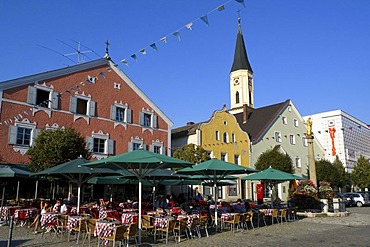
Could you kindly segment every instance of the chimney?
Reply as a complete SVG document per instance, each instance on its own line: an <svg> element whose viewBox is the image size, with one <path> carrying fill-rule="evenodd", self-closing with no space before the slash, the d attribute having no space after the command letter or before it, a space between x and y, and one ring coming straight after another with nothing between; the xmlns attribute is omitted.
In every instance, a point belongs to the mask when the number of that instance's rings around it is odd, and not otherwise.
<svg viewBox="0 0 370 247"><path fill-rule="evenodd" d="M247 121L248 117L248 109L246 104L243 104L243 123L244 125Z"/></svg>
<svg viewBox="0 0 370 247"><path fill-rule="evenodd" d="M194 125L194 122L187 122L186 126L187 124L187 126Z"/></svg>

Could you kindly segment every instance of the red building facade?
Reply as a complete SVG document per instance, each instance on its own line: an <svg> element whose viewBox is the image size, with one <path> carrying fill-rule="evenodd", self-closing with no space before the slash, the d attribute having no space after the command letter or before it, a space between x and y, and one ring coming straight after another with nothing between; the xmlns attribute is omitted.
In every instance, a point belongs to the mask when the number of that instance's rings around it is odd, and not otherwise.
<svg viewBox="0 0 370 247"><path fill-rule="evenodd" d="M2 162L13 163L28 163L27 150L33 143L39 132L44 129L48 129L72 127L84 136L88 147L92 152L92 159L99 159L141 148L166 155L171 145L170 130L173 124L167 116L109 59L101 59L65 68L7 81L0 83L0 155Z"/></svg>

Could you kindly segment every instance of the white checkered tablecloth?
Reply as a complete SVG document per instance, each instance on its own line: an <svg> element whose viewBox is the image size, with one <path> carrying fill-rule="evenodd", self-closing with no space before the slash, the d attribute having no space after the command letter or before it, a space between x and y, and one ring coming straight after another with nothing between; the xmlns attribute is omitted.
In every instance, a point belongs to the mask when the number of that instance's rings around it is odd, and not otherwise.
<svg viewBox="0 0 370 247"><path fill-rule="evenodd" d="M66 228L70 233L72 230L72 228L75 228L79 226L80 220L81 219L85 218L81 216L68 216Z"/></svg>
<svg viewBox="0 0 370 247"><path fill-rule="evenodd" d="M42 227L47 225L50 224L56 223L58 218L58 214L53 212L51 212L47 213L41 214L41 220L40 218L41 225Z"/></svg>
<svg viewBox="0 0 370 247"><path fill-rule="evenodd" d="M16 209L14 214L14 218L16 222L23 221L25 221L31 219L35 216L37 212L37 208L28 208L26 209Z"/></svg>
<svg viewBox="0 0 370 247"><path fill-rule="evenodd" d="M231 220L233 219L235 214L233 213L222 213L221 217L221 221L226 221Z"/></svg>

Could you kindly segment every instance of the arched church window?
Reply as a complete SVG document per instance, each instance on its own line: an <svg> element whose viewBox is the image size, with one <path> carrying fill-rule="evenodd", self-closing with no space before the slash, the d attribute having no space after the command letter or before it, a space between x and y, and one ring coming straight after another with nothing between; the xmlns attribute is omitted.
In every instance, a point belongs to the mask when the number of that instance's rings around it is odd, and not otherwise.
<svg viewBox="0 0 370 247"><path fill-rule="evenodd" d="M235 95L235 100L236 104L240 103L239 94L238 90Z"/></svg>

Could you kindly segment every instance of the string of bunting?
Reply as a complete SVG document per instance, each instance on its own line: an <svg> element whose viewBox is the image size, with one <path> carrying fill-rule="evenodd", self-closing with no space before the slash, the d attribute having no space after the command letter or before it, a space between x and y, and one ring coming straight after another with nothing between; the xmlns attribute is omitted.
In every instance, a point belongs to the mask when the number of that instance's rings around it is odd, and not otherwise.
<svg viewBox="0 0 370 247"><path fill-rule="evenodd" d="M38 109L38 106L43 106L47 105L57 98L61 99L63 94L67 93L73 96L72 92L77 92L81 91L81 87L85 86L86 82L92 85L95 84L98 79L98 77L93 75L93 76L88 75L86 80L81 82L77 84L73 87L69 88L58 94L54 98L45 100L38 105L30 108L20 113L15 116L4 121L0 122L0 125L6 125L14 123L12 122L14 121L18 121L22 119L26 116L31 114L33 110L34 109ZM99 75L104 79L106 79L104 72L99 72Z"/></svg>
<svg viewBox="0 0 370 247"><path fill-rule="evenodd" d="M212 13L216 11L220 12L221 11L225 10L225 6L228 4L234 0L232 0L228 0L227 2L210 11L196 19L186 24L172 32L164 36L158 40L150 44L136 52L132 54L129 58L125 58L120 61L127 66L129 65L128 59L130 58L134 60L136 63L138 60L138 55L143 54L141 55L146 55L148 49L151 49L158 53L158 47L157 45L161 43L167 43L168 39L171 36L175 36L179 42L181 39L180 30L186 29L191 31L193 27L194 23L200 20L206 24L208 27L209 25L209 21L208 16ZM239 3L245 7L245 5L244 0L235 0L235 1Z"/></svg>

